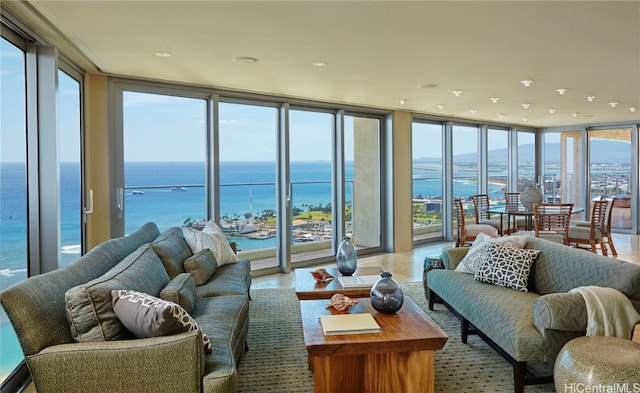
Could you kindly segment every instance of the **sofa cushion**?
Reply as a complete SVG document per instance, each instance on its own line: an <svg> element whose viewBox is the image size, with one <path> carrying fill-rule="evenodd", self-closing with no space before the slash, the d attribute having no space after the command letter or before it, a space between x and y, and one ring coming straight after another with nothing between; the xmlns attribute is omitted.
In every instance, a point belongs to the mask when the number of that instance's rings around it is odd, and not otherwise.
<svg viewBox="0 0 640 393"><path fill-rule="evenodd" d="M500 244L489 244L486 254L475 275L476 280L527 292L527 286L531 265L540 252L539 250L526 249L510 247Z"/></svg>
<svg viewBox="0 0 640 393"><path fill-rule="evenodd" d="M181 229L177 227L173 227L160 234L151 244L153 249L160 258L170 278L173 278L179 274L185 272L183 264L184 260L192 256L191 250L185 240Z"/></svg>
<svg viewBox="0 0 640 393"><path fill-rule="evenodd" d="M216 270L217 264L214 256L210 249L206 248L196 253L184 261L184 267L187 273L192 275L196 285L202 285L206 283Z"/></svg>
<svg viewBox="0 0 640 393"><path fill-rule="evenodd" d="M240 260L238 263L230 264L219 267L206 284L202 285L196 287L197 296L199 299L207 297L234 295L247 295L251 284L251 263L247 260Z"/></svg>
<svg viewBox="0 0 640 393"><path fill-rule="evenodd" d="M454 270L475 275L485 255L489 245L493 243L498 243L517 248L523 248L527 242L527 238L522 236L507 236L496 238L480 233L476 238L466 254Z"/></svg>
<svg viewBox="0 0 640 393"><path fill-rule="evenodd" d="M137 290L143 292L156 295L168 284L169 278L158 256L148 244L144 244L103 275L84 284L71 288L65 294L66 310L72 336L78 342L97 341L104 341L131 338L129 331L124 327L115 314L112 307L111 291L115 289Z"/></svg>
<svg viewBox="0 0 640 393"><path fill-rule="evenodd" d="M115 313L124 326L138 338L143 338L163 336L200 329L198 323L179 305L141 292L122 290L111 290L112 300L112 306ZM202 333L203 344L206 352L211 352L211 341L206 334Z"/></svg>
<svg viewBox="0 0 640 393"><path fill-rule="evenodd" d="M188 273L181 273L170 281L160 293L160 298L164 300L176 303L185 309L188 313L192 312L195 306L196 298L196 294L195 283L192 275Z"/></svg>

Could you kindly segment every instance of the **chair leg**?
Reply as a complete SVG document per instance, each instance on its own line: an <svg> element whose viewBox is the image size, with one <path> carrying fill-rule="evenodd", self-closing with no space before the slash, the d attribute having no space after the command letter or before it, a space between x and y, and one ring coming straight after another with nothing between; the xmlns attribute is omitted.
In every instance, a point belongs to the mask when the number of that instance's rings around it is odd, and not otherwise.
<svg viewBox="0 0 640 393"><path fill-rule="evenodd" d="M595 240L590 240L590 244L591 252L595 254L597 254L597 250L595 244Z"/></svg>
<svg viewBox="0 0 640 393"><path fill-rule="evenodd" d="M618 255L613 243L612 237L610 235L606 237L608 241L609 247L613 256L617 256Z"/></svg>
<svg viewBox="0 0 640 393"><path fill-rule="evenodd" d="M600 238L600 248L604 256L608 256L608 253L607 248L604 242L603 238Z"/></svg>

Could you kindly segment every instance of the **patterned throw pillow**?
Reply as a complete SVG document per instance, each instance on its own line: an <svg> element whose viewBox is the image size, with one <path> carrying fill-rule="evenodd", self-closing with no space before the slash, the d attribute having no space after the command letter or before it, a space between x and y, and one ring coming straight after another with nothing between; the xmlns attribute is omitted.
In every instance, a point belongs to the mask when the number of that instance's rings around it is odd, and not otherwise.
<svg viewBox="0 0 640 393"><path fill-rule="evenodd" d="M506 236L495 238L480 232L465 256L460 262L455 271L467 273L475 275L486 254L488 248L490 244L497 244L497 243L516 248L523 248L526 244L528 238L525 236Z"/></svg>
<svg viewBox="0 0 640 393"><path fill-rule="evenodd" d="M493 284L527 292L528 279L532 263L533 263L539 254L540 250L517 248L510 247L500 244L490 244L486 255L475 276L475 280Z"/></svg>
<svg viewBox="0 0 640 393"><path fill-rule="evenodd" d="M209 221L205 226L202 231L189 227L182 227L184 238L194 254L195 254L206 248L210 249L214 256L218 267L222 266L229 263L236 263L238 259L221 229L213 221Z"/></svg>
<svg viewBox="0 0 640 393"><path fill-rule="evenodd" d="M111 291L113 309L123 325L137 337L141 338L163 336L200 329L202 336L205 352L211 352L212 348L209 337L201 331L197 322L178 304L166 301L150 295L136 291L118 290Z"/></svg>

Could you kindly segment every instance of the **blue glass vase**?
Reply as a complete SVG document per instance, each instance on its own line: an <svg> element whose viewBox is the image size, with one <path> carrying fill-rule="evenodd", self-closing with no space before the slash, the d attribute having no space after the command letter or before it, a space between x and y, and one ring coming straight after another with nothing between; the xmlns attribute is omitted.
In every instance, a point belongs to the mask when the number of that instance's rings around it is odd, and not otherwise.
<svg viewBox="0 0 640 393"><path fill-rule="evenodd" d="M397 282L391 278L392 274L389 272L383 272L380 279L373 285L370 294L370 299L371 305L376 311L387 314L394 314L402 307L404 300L404 295L402 290Z"/></svg>
<svg viewBox="0 0 640 393"><path fill-rule="evenodd" d="M351 241L349 237L344 237L338 249L336 256L337 267L339 272L344 276L351 276L355 271L357 267L357 256L355 248Z"/></svg>

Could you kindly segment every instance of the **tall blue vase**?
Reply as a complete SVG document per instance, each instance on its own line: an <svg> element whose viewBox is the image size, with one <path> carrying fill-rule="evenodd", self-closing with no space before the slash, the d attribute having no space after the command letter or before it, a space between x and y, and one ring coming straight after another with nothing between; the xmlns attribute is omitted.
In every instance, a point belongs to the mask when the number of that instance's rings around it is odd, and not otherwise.
<svg viewBox="0 0 640 393"><path fill-rule="evenodd" d="M349 237L344 237L338 249L336 256L337 267L340 273L344 276L351 276L355 271L357 267L357 256L355 248L351 241Z"/></svg>

